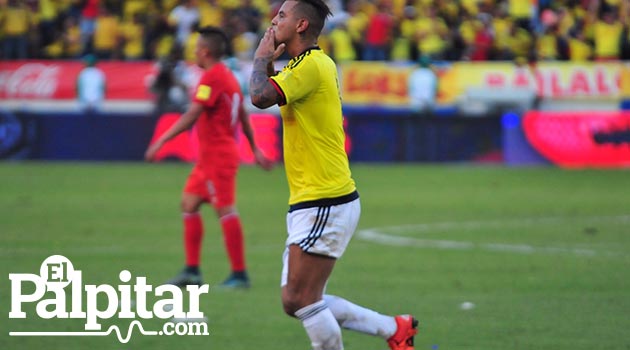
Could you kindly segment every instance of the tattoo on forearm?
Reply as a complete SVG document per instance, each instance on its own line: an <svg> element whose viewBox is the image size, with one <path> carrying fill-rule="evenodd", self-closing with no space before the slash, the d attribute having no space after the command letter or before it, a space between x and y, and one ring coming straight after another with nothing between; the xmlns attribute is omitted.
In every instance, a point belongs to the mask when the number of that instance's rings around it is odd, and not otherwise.
<svg viewBox="0 0 630 350"><path fill-rule="evenodd" d="M276 74L275 69L273 63L273 61L269 61L267 65L267 74L268 76L272 76Z"/></svg>
<svg viewBox="0 0 630 350"><path fill-rule="evenodd" d="M270 105L275 103L277 93L274 88L268 80L268 66L271 61L266 58L257 58L254 60L250 83L250 94L252 98L257 100L260 105Z"/></svg>

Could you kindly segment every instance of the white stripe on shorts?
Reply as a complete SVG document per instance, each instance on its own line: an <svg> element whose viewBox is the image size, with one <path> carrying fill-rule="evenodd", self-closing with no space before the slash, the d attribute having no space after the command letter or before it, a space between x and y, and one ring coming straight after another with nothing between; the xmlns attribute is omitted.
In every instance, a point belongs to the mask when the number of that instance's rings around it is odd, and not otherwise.
<svg viewBox="0 0 630 350"><path fill-rule="evenodd" d="M315 222L308 236L301 241L298 244L302 250L306 251L316 243L316 242L321 236L325 226L326 226L330 213L330 205L325 207L318 207L318 211Z"/></svg>

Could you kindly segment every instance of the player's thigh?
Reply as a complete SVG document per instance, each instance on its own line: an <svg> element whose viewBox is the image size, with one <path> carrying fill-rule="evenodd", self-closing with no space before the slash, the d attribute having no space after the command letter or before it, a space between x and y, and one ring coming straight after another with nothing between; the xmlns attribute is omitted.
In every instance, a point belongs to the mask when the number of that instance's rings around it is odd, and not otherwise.
<svg viewBox="0 0 630 350"><path fill-rule="evenodd" d="M304 251L297 245L294 244L287 247L287 274L286 283L283 287L283 302L297 303L299 307L309 305L321 299L323 294L324 289L336 262L336 258L308 253Z"/></svg>
<svg viewBox="0 0 630 350"><path fill-rule="evenodd" d="M195 166L188 177L182 193L181 203L182 211L187 212L193 212L199 210L200 205L204 202L210 202L212 197L212 193L214 190L211 182L205 172L197 166Z"/></svg>
<svg viewBox="0 0 630 350"><path fill-rule="evenodd" d="M235 206L236 200L236 180L238 168L238 164L230 164L215 168L210 175L211 180L214 186L214 196L212 199L212 203L216 210L222 208Z"/></svg>

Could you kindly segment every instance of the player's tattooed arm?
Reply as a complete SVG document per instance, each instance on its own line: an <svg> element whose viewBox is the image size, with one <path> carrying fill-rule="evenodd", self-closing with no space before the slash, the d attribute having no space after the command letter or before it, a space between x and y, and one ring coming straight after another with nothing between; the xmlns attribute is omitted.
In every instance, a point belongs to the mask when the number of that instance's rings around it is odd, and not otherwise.
<svg viewBox="0 0 630 350"><path fill-rule="evenodd" d="M271 59L266 57L259 57L254 60L252 72L250 79L250 87L249 87L252 104L260 108L267 108L282 101L282 97L269 78L270 69L269 68L270 64L273 67Z"/></svg>
<svg viewBox="0 0 630 350"><path fill-rule="evenodd" d="M249 90L252 103L256 106L263 109L283 102L284 98L279 88L268 78L275 74L273 64L273 60L279 57L284 50L286 45L283 42L276 47L275 42L275 34L273 28L269 27L266 31L261 40L255 52L252 73L250 79L250 83Z"/></svg>

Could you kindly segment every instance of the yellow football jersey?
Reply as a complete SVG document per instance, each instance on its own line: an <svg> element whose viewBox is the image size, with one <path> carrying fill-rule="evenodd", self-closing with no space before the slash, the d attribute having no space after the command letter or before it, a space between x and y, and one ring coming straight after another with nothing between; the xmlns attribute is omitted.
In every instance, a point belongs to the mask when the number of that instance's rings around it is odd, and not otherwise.
<svg viewBox="0 0 630 350"><path fill-rule="evenodd" d="M355 183L351 176L348 159L345 149L345 139L341 101L336 64L320 48L312 48L290 60L283 70L271 78L285 99L280 108L283 123L284 161L290 192L289 205L345 196L356 191Z"/></svg>

